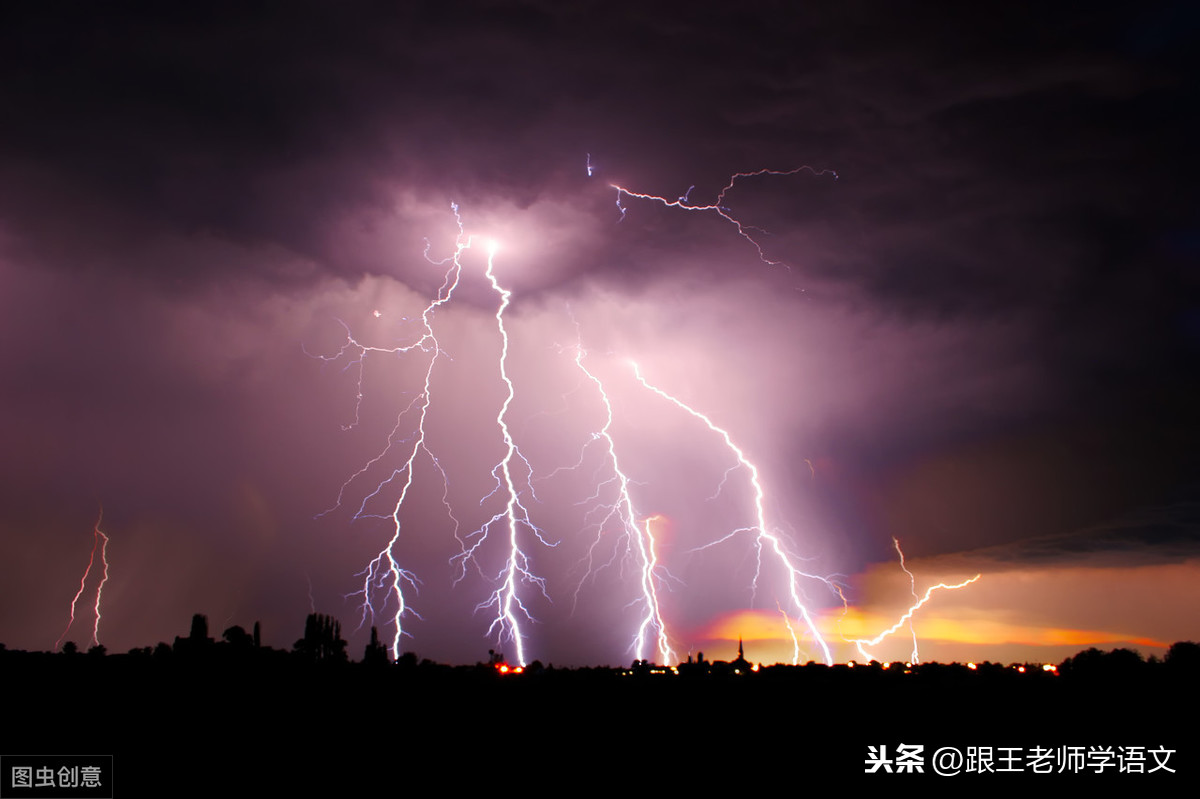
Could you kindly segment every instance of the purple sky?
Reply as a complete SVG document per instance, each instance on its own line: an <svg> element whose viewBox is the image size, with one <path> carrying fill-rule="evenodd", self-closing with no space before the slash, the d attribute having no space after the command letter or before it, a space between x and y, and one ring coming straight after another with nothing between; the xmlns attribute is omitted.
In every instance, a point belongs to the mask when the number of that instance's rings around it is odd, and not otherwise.
<svg viewBox="0 0 1200 799"><path fill-rule="evenodd" d="M262 619L266 642L289 647L311 607L357 625L356 575L390 537L390 523L351 516L395 459L351 482L333 513L341 485L382 450L399 411L419 395L429 353L367 358L360 424L354 428L357 370L311 356L335 354L348 326L364 345L410 345L445 270L428 262L454 253L456 201L467 234L496 239L495 275L510 291L510 428L535 472L530 514L558 546L527 549L551 599L529 592L528 657L563 663L628 663L636 615L633 575L620 561L587 580L581 563L596 536L585 516L601 458L593 443L580 469L565 473L603 422L603 404L574 363L576 345L613 393L613 435L640 514L669 517L655 540L676 581L662 599L676 652L712 647L723 619L776 617L782 588L770 573L753 596L754 551L746 535L699 553L688 551L752 522L752 495L742 470L711 500L732 460L717 437L635 383L626 362L727 429L762 473L768 519L815 574L839 575L853 611L894 619L910 589L891 544L900 538L920 590L947 576L984 573L979 585L935 598L925 612L1021 628L932 650L945 658L1045 651L1055 659L1092 643L1194 640L1200 427L1196 399L1200 331L1197 14L1188 4L923 4L918 12L885 2L707 4L485 4L211 5L207 10L43 3L0 11L0 469L0 642L48 650L64 629L102 503L111 550L99 640L116 652L185 634L191 613L207 613L214 632ZM488 471L502 454L497 298L483 278L487 255L479 245L463 253L463 283L433 322L446 357L435 369L427 431L464 536L500 509ZM476 612L505 556L491 546L457 586L451 559L460 549L432 460L418 457L396 556L423 581L403 647L434 659L471 662L487 657L490 611ZM780 266L768 266L725 219L625 197L623 222L612 186L709 204L734 172L801 167L837 172L741 180L724 201ZM809 583L812 607L837 618L838 598ZM69 638L90 644L87 591ZM1145 599L1145 585L1175 586L1182 586L1158 602ZM1056 649L1051 628L1089 632ZM367 510L390 514L396 494L384 493Z"/></svg>

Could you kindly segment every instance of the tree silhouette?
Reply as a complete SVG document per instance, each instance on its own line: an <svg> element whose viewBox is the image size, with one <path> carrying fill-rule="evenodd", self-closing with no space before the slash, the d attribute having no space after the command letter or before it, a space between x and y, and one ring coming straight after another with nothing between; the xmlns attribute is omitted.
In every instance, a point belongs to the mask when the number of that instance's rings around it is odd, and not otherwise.
<svg viewBox="0 0 1200 799"><path fill-rule="evenodd" d="M1116 648L1108 653L1092 647L1064 660L1058 669L1064 677L1085 680L1133 679L1143 673L1147 665L1138 652L1125 648Z"/></svg>
<svg viewBox="0 0 1200 799"><path fill-rule="evenodd" d="M206 616L202 614L193 614L188 638L175 637L174 646L174 653L188 657L204 656L215 642L208 635L208 621Z"/></svg>
<svg viewBox="0 0 1200 799"><path fill-rule="evenodd" d="M234 649L241 650L247 650L253 648L253 637L240 626L235 625L225 630L223 634L224 640L230 644Z"/></svg>
<svg viewBox="0 0 1200 799"><path fill-rule="evenodd" d="M375 666L386 665L388 662L388 657L387 650L379 640L377 628L372 625L371 632L371 639L364 652L363 661L364 665Z"/></svg>
<svg viewBox="0 0 1200 799"><path fill-rule="evenodd" d="M1175 642L1168 650L1164 661L1171 673L1180 675L1200 673L1200 644L1189 641Z"/></svg>
<svg viewBox="0 0 1200 799"><path fill-rule="evenodd" d="M194 614L192 619L189 640L197 644L204 642L209 642L208 633L208 621L206 616L202 614Z"/></svg>
<svg viewBox="0 0 1200 799"><path fill-rule="evenodd" d="M340 623L331 616L313 613L307 617L304 637L295 643L294 652L303 659L314 662L343 662L347 660L346 650L347 642L340 636Z"/></svg>

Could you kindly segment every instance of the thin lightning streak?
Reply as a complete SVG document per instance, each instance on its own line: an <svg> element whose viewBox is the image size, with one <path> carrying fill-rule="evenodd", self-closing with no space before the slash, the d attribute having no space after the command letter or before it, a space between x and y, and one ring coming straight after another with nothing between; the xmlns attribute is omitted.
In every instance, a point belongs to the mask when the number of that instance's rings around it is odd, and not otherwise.
<svg viewBox="0 0 1200 799"><path fill-rule="evenodd" d="M102 576L97 588L94 606L95 619L93 629L93 644L99 646L98 630L101 619L101 612L100 608L103 588L109 577L109 564L107 560L107 548L109 541L108 536L99 530L99 517L93 532L103 540L100 550L100 555L103 568Z"/></svg>
<svg viewBox="0 0 1200 799"><path fill-rule="evenodd" d="M604 506L610 513L600 523L596 541L589 550L589 560L607 523L616 516L628 549L631 543L635 549L640 575L641 602L644 610L633 645L636 660L643 660L647 636L652 635L656 641L658 654L663 664L671 664L676 656L670 646L658 599L656 573L659 569L650 523L662 517L652 516L644 520L644 528L638 523L629 488L630 480L620 467L610 429L614 417L609 397L601 381L584 366L585 351L577 346L575 364L596 387L602 400L606 413L604 426L593 436L593 440L603 442L605 457L610 464L617 486L617 498L615 502ZM597 500L602 486L597 486Z"/></svg>
<svg viewBox="0 0 1200 799"><path fill-rule="evenodd" d="M108 578L109 566L107 559L107 546L109 542L109 537L99 529L103 516L103 508L101 508L93 530L94 536L93 547L88 564L81 579L80 587L73 599L70 606L70 618L66 627L55 644L55 652L59 649L64 639L75 621L75 607L85 589L87 579L95 561L98 550L103 567L103 573L96 590L96 597L94 605L95 618L92 641L94 646L99 646L98 629L101 619L101 613L100 609L103 587Z"/></svg>
<svg viewBox="0 0 1200 799"><path fill-rule="evenodd" d="M741 236L754 246L762 262L772 266L784 264L780 261L768 258L761 244L748 231L761 231L753 226L745 224L734 216L730 208L724 205L726 194L733 189L739 179L768 175L777 176L790 176L803 172L807 172L817 177L831 174L836 181L839 175L833 170L827 169L818 170L807 165L788 170L762 169L750 172L737 173L731 176L728 183L718 194L714 202L710 204L690 204L689 197L693 187L673 201L661 196L631 191L617 184L610 184L617 192L616 205L620 213L620 222L625 219L627 210L621 199L626 197L654 201L666 206L690 211L715 213L733 225Z"/></svg>
<svg viewBox="0 0 1200 799"><path fill-rule="evenodd" d="M916 590L915 580L915 576L907 567L905 561L905 557L897 537L893 536L894 547L898 554L901 568L910 578L910 591L914 600L919 601L919 597ZM909 627L912 637L913 647L910 659L912 663L919 663L918 641L911 616L909 622Z"/></svg>
<svg viewBox="0 0 1200 799"><path fill-rule="evenodd" d="M924 595L915 603L899 618L897 622L872 639L851 639L866 660L874 660L873 656L864 648L868 646L875 646L901 628L906 622L910 622L915 612L927 603L936 590L955 590L963 588L979 580L981 575L977 574L971 578L956 584L950 584L940 583L927 589ZM915 657L913 662L918 662Z"/></svg>
<svg viewBox="0 0 1200 799"><path fill-rule="evenodd" d="M754 537L757 555L757 565L753 588L757 590L757 582L762 570L762 551L765 542L775 554L787 576L792 603L804 620L814 640L820 648L827 666L833 664L832 655L801 595L800 583L802 579L815 580L836 591L836 587L826 578L804 572L794 565L779 536L768 530L764 509L765 493L760 481L757 467L747 459L744 453L733 441L729 433L714 423L710 418L659 388L648 383L641 373L637 364L631 362L636 378L641 385L702 422L712 431L719 435L742 467L748 471L754 492L755 526L738 529L700 548L707 549L744 532L751 533ZM801 654L799 637L789 624L794 643L793 662L799 663Z"/></svg>

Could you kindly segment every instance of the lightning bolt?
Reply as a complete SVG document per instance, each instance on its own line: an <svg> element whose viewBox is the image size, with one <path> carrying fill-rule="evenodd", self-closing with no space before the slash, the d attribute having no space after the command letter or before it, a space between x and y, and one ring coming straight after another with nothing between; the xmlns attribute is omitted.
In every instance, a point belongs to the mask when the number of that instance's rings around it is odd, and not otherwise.
<svg viewBox="0 0 1200 799"><path fill-rule="evenodd" d="M620 213L620 222L625 219L627 210L621 199L626 197L657 202L667 207L676 208L692 212L710 212L719 216L735 227L739 235L753 245L761 261L770 266L782 265L782 261L769 258L760 242L750 232L765 233L761 229L745 224L735 216L730 208L725 205L725 198L739 180L767 175L772 176L790 176L805 172L817 177L831 174L836 181L839 175L832 169L818 169L806 165L787 170L761 169L749 172L734 173L711 204L693 204L688 200L694 186L689 187L688 191L674 200L662 196L632 191L617 184L609 184L617 193L616 205Z"/></svg>
<svg viewBox="0 0 1200 799"><path fill-rule="evenodd" d="M595 508L605 514L597 524L597 537L588 551L589 568L587 573L592 573L591 560L606 527L613 522L619 527L626 554L633 556L639 568L642 616L631 647L637 660L644 660L647 641L653 637L661 663L670 665L675 659L659 604L658 585L660 579L673 578L657 561L651 524L662 517L656 515L646 518L639 524L630 491L630 480L619 464L615 442L610 431L613 420L612 404L602 382L584 364L585 350L577 346L574 362L587 379L594 384L605 409L604 426L592 436L591 442L601 442L605 459L613 477L598 484L595 493L586 500L601 503ZM607 503L600 502L600 493L610 484L616 485L616 499ZM619 543L613 557L619 552Z"/></svg>
<svg viewBox="0 0 1200 799"><path fill-rule="evenodd" d="M935 591L942 590L956 590L961 589L975 582L981 578L980 573L975 576L961 582L954 584L939 583L928 588L924 594L890 627L871 639L850 639L856 646L861 655L868 661L876 659L867 651L866 647L875 646L897 631L907 623L911 623L914 614L929 601ZM919 662L919 656L916 650L916 639L914 634L913 664Z"/></svg>
<svg viewBox="0 0 1200 799"><path fill-rule="evenodd" d="M821 634L803 596L802 581L815 581L836 592L836 587L827 578L805 572L797 567L783 540L779 534L768 529L764 507L765 495L757 466L748 459L742 449L736 445L728 431L718 426L708 417L662 389L650 384L643 376L638 365L631 362L637 381L644 387L700 421L710 430L720 437L737 462L735 468L746 469L754 494L754 525L733 530L721 537L696 549L707 549L730 540L741 534L749 534L753 539L756 551L756 569L751 591L757 591L758 580L762 573L764 547L774 555L787 580L791 605L803 619L813 639L819 647L827 665L832 665L833 659L829 648ZM788 627L793 639L793 663L799 663L801 655L801 638L789 622Z"/></svg>
<svg viewBox="0 0 1200 799"><path fill-rule="evenodd" d="M900 560L900 568L910 577L910 591L914 601L920 602L920 598L917 593L915 582L915 576L907 567L905 561L905 557L897 537L893 536L893 543ZM911 615L910 615L908 624L912 638L913 647L910 659L912 663L918 663L919 659L918 642Z"/></svg>
<svg viewBox="0 0 1200 799"><path fill-rule="evenodd" d="M94 646L99 646L98 629L101 619L101 603L103 587L108 578L109 566L107 559L107 546L109 542L109 537L99 529L103 516L103 508L101 507L93 532L94 537L93 546L88 564L82 576L79 589L72 600L70 606L70 620L55 644L55 651L59 650L64 639L75 621L75 610L77 603L85 590L87 579L99 553L103 571L100 581L96 589L96 596L94 606L95 617L92 640Z"/></svg>
<svg viewBox="0 0 1200 799"><path fill-rule="evenodd" d="M346 480L340 487L335 505L323 513L328 513L340 507L348 487L387 456L395 444L408 447L402 465L381 481L363 499L353 518L367 517L367 503L395 480L400 480L400 490L389 517L394 532L386 544L357 576L362 578L362 589L348 596L360 597L360 629L394 603L391 618L393 628L392 657L399 658L405 617L410 614L420 617L409 605L405 592L406 586L416 592L420 583L416 575L401 566L395 553L402 533L401 512L414 479L414 468L420 453L425 453L443 478L443 502L457 532L457 522L446 499L448 488L446 475L437 458L427 445L426 421L432 398L431 385L436 365L444 354L434 333L433 320L437 310L449 303L462 275L461 255L470 246L457 205L451 203L458 229L453 255L439 261L429 258L430 244L426 239L425 258L433 264L447 267L444 278L435 298L423 309L421 316L421 333L415 342L402 346L392 347L369 346L358 341L343 322L347 340L335 355L315 357L325 361L336 361L353 352L356 356L346 368L357 367L357 392L354 422L343 429L357 425L363 398L363 379L367 356L373 353L399 355L419 350L430 354L424 373L422 391L399 415L382 451ZM398 440L403 422L412 411L416 413L415 431L406 439Z"/></svg>
<svg viewBox="0 0 1200 799"><path fill-rule="evenodd" d="M501 286L494 273L495 242L488 245L488 257L485 275L500 301L495 316L497 327L502 343L499 372L507 392L496 419L505 447L503 458L491 469L497 486L483 501L503 490L505 498L504 510L494 516L467 538L474 542L457 557L463 569L487 539L494 525L503 523L507 527L508 553L506 561L497 578L499 586L487 600L477 605L476 610L494 609L496 614L488 630L489 635L496 634L499 641L511 640L516 648L517 661L522 668L526 665L525 636L521 630L521 619L535 621L522 600L520 589L522 585L533 585L549 601L545 579L533 573L529 557L521 545L522 530L526 531L545 546L555 546L533 522L523 502L514 477L514 459L520 463L524 477L522 483L531 489L532 467L516 445L507 422L508 412L516 391L507 371L509 340L503 314L510 304L511 292Z"/></svg>

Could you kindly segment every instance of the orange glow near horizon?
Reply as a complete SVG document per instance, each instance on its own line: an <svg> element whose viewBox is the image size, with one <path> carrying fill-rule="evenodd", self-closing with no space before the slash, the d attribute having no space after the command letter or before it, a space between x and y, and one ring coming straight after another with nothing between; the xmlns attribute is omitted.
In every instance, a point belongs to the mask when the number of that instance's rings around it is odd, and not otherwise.
<svg viewBox="0 0 1200 799"><path fill-rule="evenodd" d="M1099 630L1030 627L982 618L964 619L948 619L931 614L918 622L918 636L923 644L964 645L992 649L997 653L990 658L1001 661L1025 659L1004 654L1014 646L1045 648L1071 647L1077 650L1095 646L1135 646L1150 649L1166 649L1173 641ZM696 637L704 642L703 648L714 652L725 649L736 650L738 640L762 644L751 660L786 662L791 640L784 620L776 611L746 609L723 614L697 633ZM841 638L875 634L888 625L884 617L850 608L843 617L838 610L822 614L818 626L841 656L836 659L843 663L856 657L851 644ZM899 642L903 646L910 641L900 635Z"/></svg>
<svg viewBox="0 0 1200 799"><path fill-rule="evenodd" d="M1056 662L1088 647L1135 647L1145 656L1162 653L1172 642L1200 638L1194 622L1194 609L1200 601L1200 561L1119 568L1108 565L1051 565L994 571L995 564L961 558L950 564L949 559L909 563L920 583L955 580L969 569L984 571L987 578L964 591L947 592L919 611L912 620L928 660ZM853 580L859 600L845 609L835 606L822 611L817 627L835 649L839 663L857 657L846 640L873 636L890 627L910 603L908 578L891 564L879 564ZM739 637L749 645L746 657L756 662L787 662L790 639L786 621L776 609L740 609L717 616L693 633L693 649L701 648L720 659L726 650L735 651ZM894 647L880 646L879 658L904 661L912 640L897 634ZM1114 609L1112 596L1121 596L1122 602Z"/></svg>

